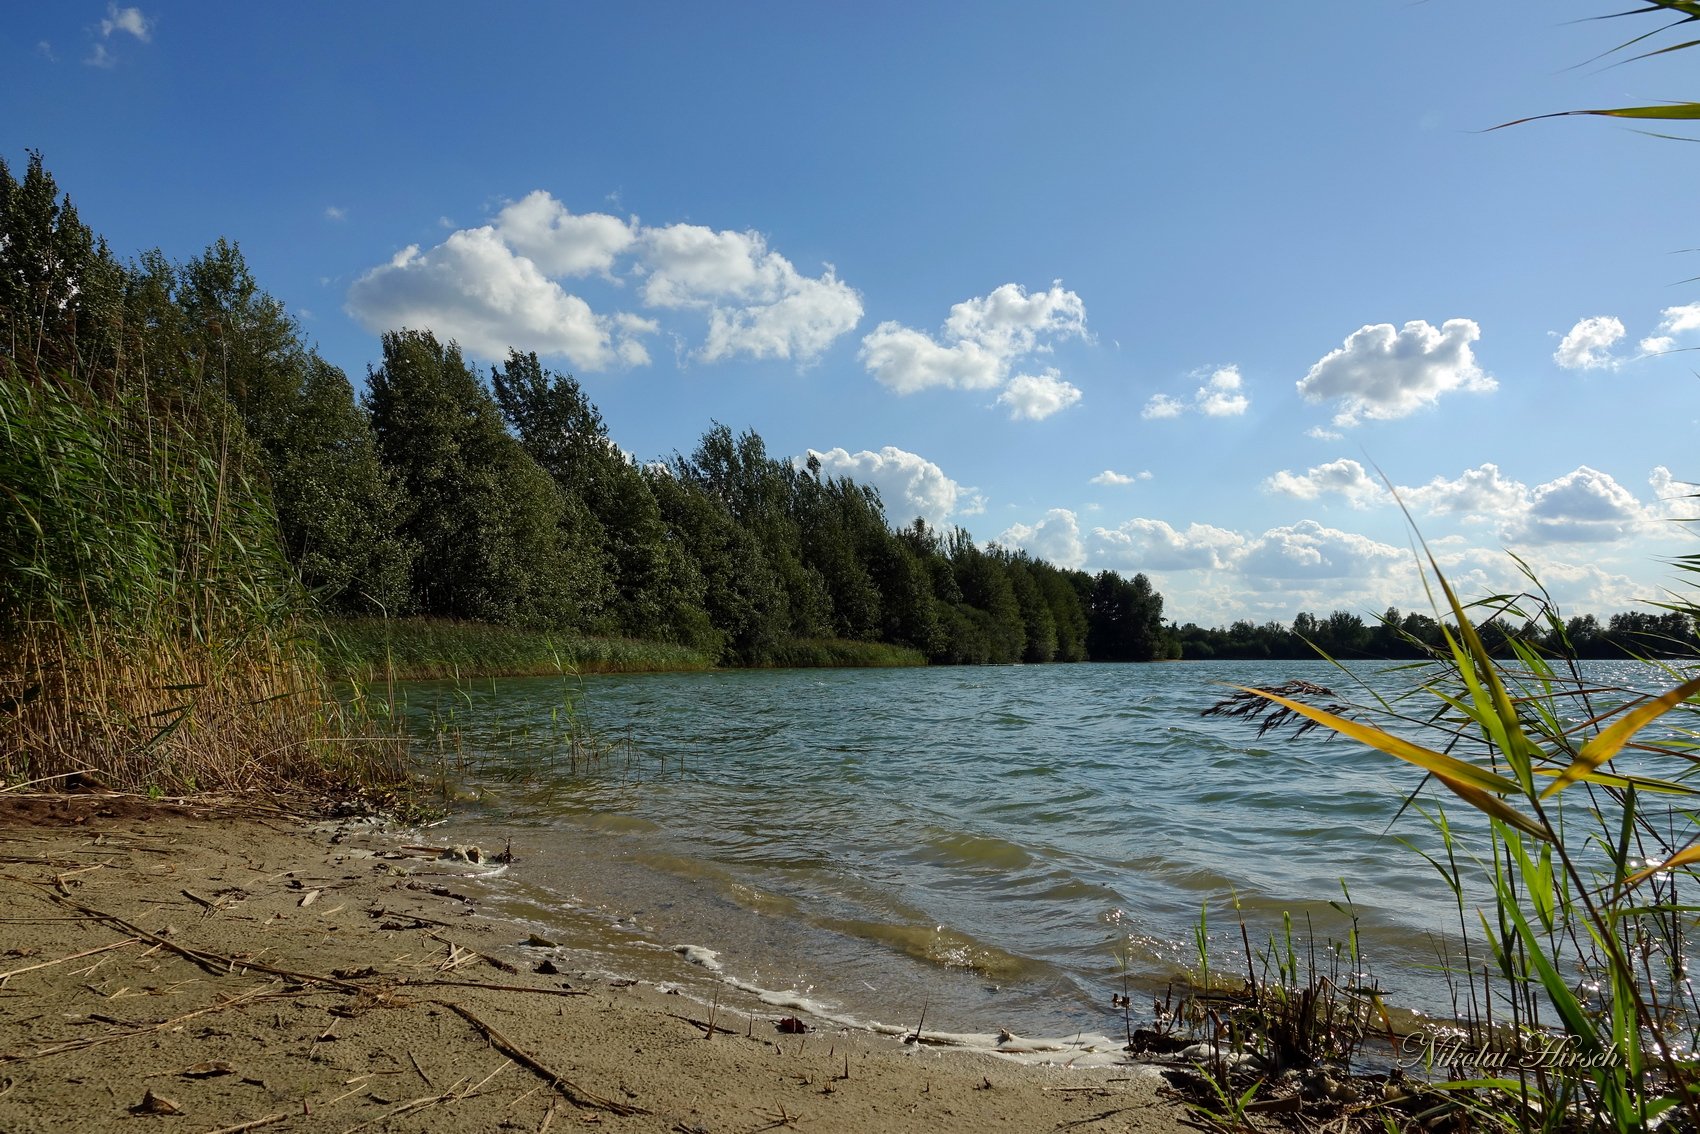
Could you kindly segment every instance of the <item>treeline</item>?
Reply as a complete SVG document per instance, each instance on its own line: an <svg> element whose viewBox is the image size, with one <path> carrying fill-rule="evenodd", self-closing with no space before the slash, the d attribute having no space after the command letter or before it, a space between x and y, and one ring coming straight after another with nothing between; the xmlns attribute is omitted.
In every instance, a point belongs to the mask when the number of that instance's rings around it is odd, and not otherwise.
<svg viewBox="0 0 1700 1134"><path fill-rule="evenodd" d="M1179 656L1188 659L1315 659L1320 652L1337 659L1422 659L1445 649L1443 626L1431 616L1389 608L1380 618L1368 623L1354 612L1334 611L1324 619L1301 611L1289 627L1273 621L1259 625L1245 619L1228 627L1207 629L1190 622L1172 629ZM1485 618L1475 625L1486 647L1497 657L1509 656L1518 644L1548 656L1601 659L1690 657L1700 655L1700 641L1693 621L1686 613L1667 611L1662 613L1632 612L1613 614L1603 626L1594 614L1573 617L1561 623L1547 619L1529 620L1505 611Z"/></svg>
<svg viewBox="0 0 1700 1134"><path fill-rule="evenodd" d="M125 445L170 422L174 458L214 472L216 533L202 551L235 537L250 560L272 547L324 613L345 616L418 616L676 643L722 664L763 665L807 660L809 643L834 644L820 655L843 658L848 644L901 648L942 664L1151 659L1168 654L1161 599L1145 577L1075 572L917 521L893 528L876 490L768 455L760 435L713 424L690 454L642 464L621 450L577 381L518 351L485 375L428 330L388 332L358 400L348 376L317 354L282 304L259 288L236 245L222 239L184 264L153 251L121 264L85 225L34 154L21 181L0 161L0 341L10 403L69 406L121 421ZM45 526L25 498L52 512L51 492L0 499L7 530L0 603L27 607L49 576L76 567L44 553ZM254 513L238 537L225 522L224 508ZM48 456L17 476L53 477ZM206 564L182 551L185 580ZM14 409L19 429L38 418Z"/></svg>

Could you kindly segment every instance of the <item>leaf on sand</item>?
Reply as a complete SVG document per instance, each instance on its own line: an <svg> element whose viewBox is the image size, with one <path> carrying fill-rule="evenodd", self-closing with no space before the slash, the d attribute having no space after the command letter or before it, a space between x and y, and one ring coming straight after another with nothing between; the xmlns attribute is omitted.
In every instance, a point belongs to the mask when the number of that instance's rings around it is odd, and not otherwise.
<svg viewBox="0 0 1700 1134"><path fill-rule="evenodd" d="M156 1094L149 1088L140 1103L134 1105L129 1108L130 1113L141 1115L179 1115L183 1113L181 1105L175 1101Z"/></svg>
<svg viewBox="0 0 1700 1134"><path fill-rule="evenodd" d="M234 1070L229 1063L221 1061L204 1061L183 1069L178 1074L182 1077L194 1079L204 1079L233 1074Z"/></svg>

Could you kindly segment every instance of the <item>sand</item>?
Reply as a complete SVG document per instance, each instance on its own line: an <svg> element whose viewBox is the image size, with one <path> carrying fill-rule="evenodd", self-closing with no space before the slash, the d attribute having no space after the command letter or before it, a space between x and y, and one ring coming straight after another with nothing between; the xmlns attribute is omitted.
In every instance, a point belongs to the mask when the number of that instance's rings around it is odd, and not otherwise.
<svg viewBox="0 0 1700 1134"><path fill-rule="evenodd" d="M728 989L722 1001L706 1005L657 987L571 973L537 972L539 954L517 926L484 916L456 886L457 871L425 850L371 849L319 826L253 806L210 808L97 795L0 797L0 1132L75 1131L531 1131L579 1129L734 1134L762 1131L1178 1131L1192 1117L1151 1067L1034 1065L808 1021L806 1033L781 1029L785 1014Z"/></svg>

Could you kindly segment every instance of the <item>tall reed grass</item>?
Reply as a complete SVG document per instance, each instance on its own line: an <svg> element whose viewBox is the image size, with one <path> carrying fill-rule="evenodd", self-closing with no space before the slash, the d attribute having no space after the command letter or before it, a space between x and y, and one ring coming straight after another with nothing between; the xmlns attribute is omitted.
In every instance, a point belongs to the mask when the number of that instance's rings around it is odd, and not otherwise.
<svg viewBox="0 0 1700 1134"><path fill-rule="evenodd" d="M394 784L404 779L401 744L394 734L375 728L358 704L335 697L310 635L311 606L282 555L267 494L242 472L242 429L222 399L197 404L130 394L107 398L72 380L27 379L10 366L0 371L0 779L6 787L54 783L79 774L116 789L157 794Z"/></svg>
<svg viewBox="0 0 1700 1134"><path fill-rule="evenodd" d="M1466 608L1430 559L1427 564L1451 620L1443 652L1409 697L1351 708L1320 704L1328 689L1245 689L1235 699L1308 726L1320 726L1421 771L1408 802L1439 833L1439 853L1419 853L1415 866L1434 871L1453 896L1459 921L1443 967L1461 1018L1404 1040L1406 1052L1435 1083L1428 1097L1443 1100L1427 1112L1457 1126L1481 1125L1530 1131L1700 1129L1700 1003L1690 978L1689 934L1696 914L1694 865L1700 862L1700 811L1693 786L1700 677L1649 663L1649 679L1663 679L1662 692L1604 687L1570 657L1548 657L1517 641L1513 660L1492 659ZM1537 583L1527 595L1489 600L1497 614L1508 610L1564 630L1555 607ZM1470 823L1459 822L1459 803L1475 814Z"/></svg>
<svg viewBox="0 0 1700 1134"><path fill-rule="evenodd" d="M370 681L375 678L414 679L503 676L553 676L565 674L691 671L710 668L710 659L700 652L674 643L553 633L485 623L423 618L379 619L339 619L325 623L319 636L326 655L341 677Z"/></svg>

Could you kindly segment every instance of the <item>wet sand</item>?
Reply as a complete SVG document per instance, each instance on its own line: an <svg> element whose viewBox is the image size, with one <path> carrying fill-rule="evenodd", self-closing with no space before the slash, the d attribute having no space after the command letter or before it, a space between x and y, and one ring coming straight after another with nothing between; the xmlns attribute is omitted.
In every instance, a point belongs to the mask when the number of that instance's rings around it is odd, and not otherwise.
<svg viewBox="0 0 1700 1134"><path fill-rule="evenodd" d="M163 1129L182 1131L536 1131L578 1128L718 1134L776 1129L811 1131L1179 1131L1190 1115L1149 1066L1064 1066L1074 1052L1034 1053L1010 1036L1009 1053L1039 1064L799 1020L728 987L718 1003L704 1004L659 987L570 972L549 972L551 951L526 943L526 930L480 914L457 867L429 849L367 843L254 807L216 809L94 795L0 797L0 1129L9 1133Z"/></svg>

